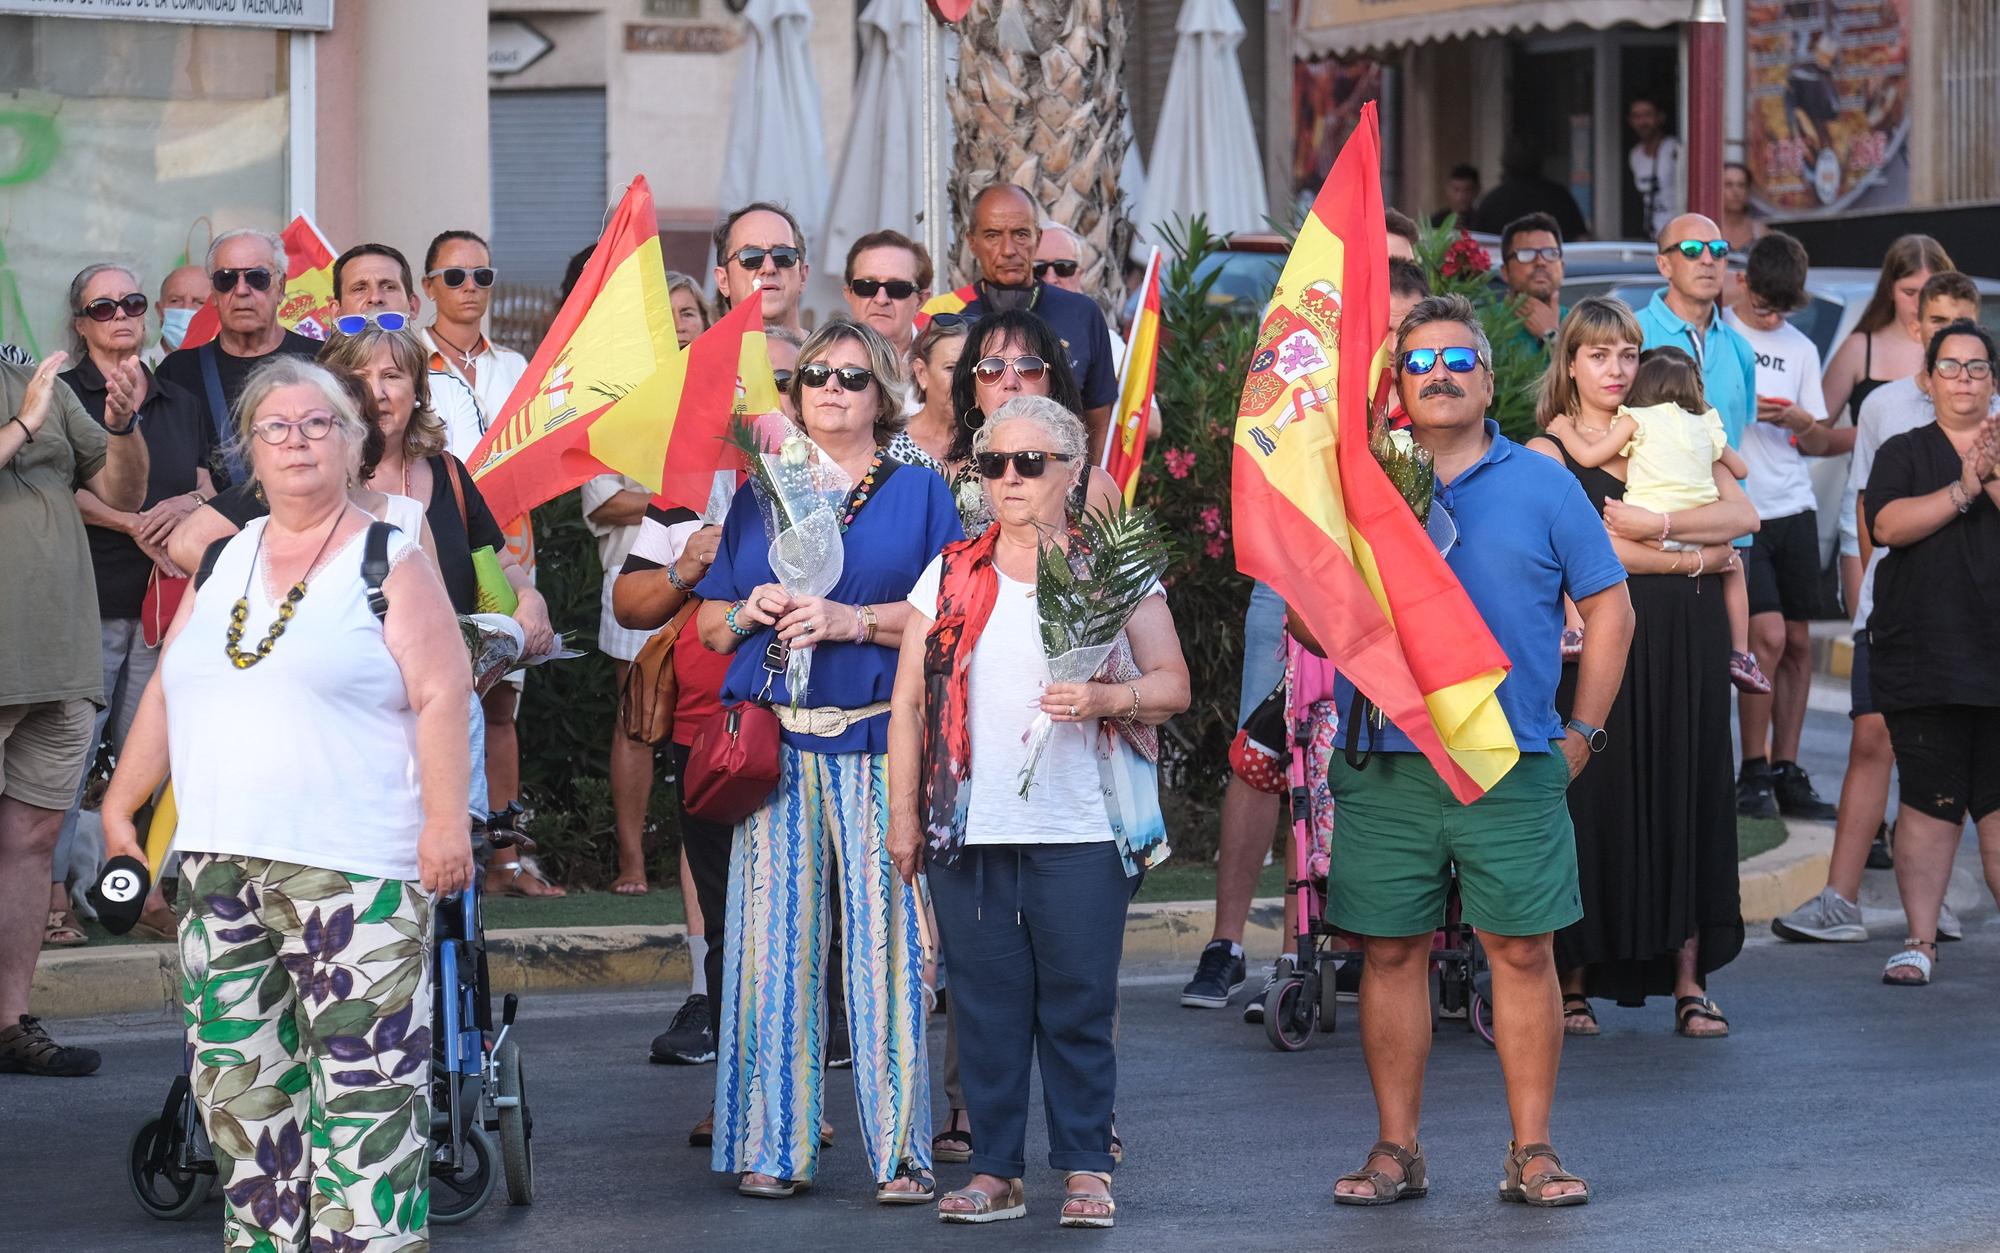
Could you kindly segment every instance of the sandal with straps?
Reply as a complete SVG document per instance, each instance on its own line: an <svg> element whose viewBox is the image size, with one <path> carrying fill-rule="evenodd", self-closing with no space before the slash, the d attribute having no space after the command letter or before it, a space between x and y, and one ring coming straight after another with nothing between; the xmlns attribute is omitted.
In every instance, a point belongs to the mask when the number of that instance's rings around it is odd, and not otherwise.
<svg viewBox="0 0 2000 1253"><path fill-rule="evenodd" d="M1935 959L1922 950L1927 946L1936 953L1936 942L1907 937L1904 941L1904 949L1891 957L1884 967L1882 982L1889 985L1919 987L1928 985L1931 981ZM1893 977L1893 972L1906 968L1916 970L1918 978L1903 978Z"/></svg>
<svg viewBox="0 0 2000 1253"><path fill-rule="evenodd" d="M1362 1168L1339 1177L1335 1182L1369 1183L1375 1191L1369 1195L1335 1192L1335 1204L1372 1206L1391 1204L1404 1199L1413 1199L1425 1196L1428 1190L1426 1166L1420 1144L1407 1148L1394 1142L1381 1139L1370 1149ZM1386 1157L1400 1166L1404 1173L1401 1179L1393 1178L1383 1171L1368 1169L1369 1163L1379 1157Z"/></svg>
<svg viewBox="0 0 2000 1253"><path fill-rule="evenodd" d="M1115 1227L1116 1202L1108 1195L1112 1177L1108 1172L1086 1171L1070 1171L1065 1174L1066 1194L1062 1204L1059 1226L1067 1228L1108 1229ZM1069 1181L1079 1177L1091 1177L1103 1182L1106 1188L1105 1194L1077 1190L1069 1186ZM1089 1214L1072 1212L1071 1205L1103 1206L1103 1214Z"/></svg>
<svg viewBox="0 0 2000 1253"><path fill-rule="evenodd" d="M1600 1026L1588 999L1580 994L1564 994L1562 1001L1562 1012L1565 1034L1573 1036L1596 1036L1600 1034ZM1572 1019L1582 1020L1572 1026Z"/></svg>
<svg viewBox="0 0 2000 1253"><path fill-rule="evenodd" d="M1713 1001L1703 996L1683 996L1676 999L1675 1010L1676 1022L1675 1033L1684 1037L1699 1039L1714 1039L1727 1038L1729 1024ZM1697 1018L1721 1023L1724 1029L1718 1032L1697 1032L1689 1030L1690 1023Z"/></svg>
<svg viewBox="0 0 2000 1253"><path fill-rule="evenodd" d="M940 1222L958 1224L982 1224L1026 1217L1024 1186L1021 1179L1007 1179L1004 1193L994 1194L980 1188L970 1186L947 1193L939 1200L937 1213ZM945 1203L952 1201L968 1202L972 1209L945 1209Z"/></svg>
<svg viewBox="0 0 2000 1253"><path fill-rule="evenodd" d="M1589 1184L1584 1180L1562 1169L1561 1159L1550 1144L1534 1143L1518 1147L1510 1143L1504 1166L1504 1178L1498 1194L1501 1201L1521 1203L1533 1207L1564 1207L1586 1204L1590 1198ZM1554 1169L1525 1174L1528 1163L1537 1158L1545 1158L1554 1164ZM1578 1191L1551 1196L1546 1190L1556 1183L1572 1183L1581 1185Z"/></svg>
<svg viewBox="0 0 2000 1253"><path fill-rule="evenodd" d="M973 1149L973 1144L968 1111L961 1109L950 1109L947 1127L934 1135L932 1145L934 1158L937 1162L956 1164L969 1163ZM959 1126L961 1118L965 1123L964 1127Z"/></svg>
<svg viewBox="0 0 2000 1253"><path fill-rule="evenodd" d="M935 1177L928 1171L907 1162L900 1166L893 1177L879 1186L875 1198L880 1205L906 1205L929 1204L937 1198ZM922 1186L915 1190L896 1190L888 1186L900 1180L911 1180Z"/></svg>

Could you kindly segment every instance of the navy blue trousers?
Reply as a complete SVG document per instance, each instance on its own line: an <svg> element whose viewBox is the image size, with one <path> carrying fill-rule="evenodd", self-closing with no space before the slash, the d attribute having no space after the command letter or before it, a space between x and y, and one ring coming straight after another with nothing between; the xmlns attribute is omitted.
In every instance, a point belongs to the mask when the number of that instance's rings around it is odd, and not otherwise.
<svg viewBox="0 0 2000 1253"><path fill-rule="evenodd" d="M1110 1145L1116 1084L1114 1026L1126 912L1140 878L1127 877L1115 842L1073 845L1032 844L965 848L954 866L931 865L927 872L947 970L961 1063L960 1070L975 1144L972 1171L1010 1179L1024 1175L1031 1063L1039 1058L1050 1142L1049 1164L1060 1171L1112 1171Z"/></svg>

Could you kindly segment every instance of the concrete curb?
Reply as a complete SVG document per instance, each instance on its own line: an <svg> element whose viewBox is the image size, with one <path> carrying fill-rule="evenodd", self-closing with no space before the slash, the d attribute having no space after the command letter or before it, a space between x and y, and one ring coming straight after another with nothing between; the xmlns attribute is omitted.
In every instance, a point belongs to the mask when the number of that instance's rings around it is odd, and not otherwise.
<svg viewBox="0 0 2000 1253"><path fill-rule="evenodd" d="M684 984L691 974L684 926L616 926L503 930L489 933L489 968L497 993ZM176 950L169 944L138 944L43 953L35 971L29 1001L35 1012L53 1019L146 1012L177 1004L180 975ZM1746 923L1763 923L1812 897L1825 883L1833 834L1829 824L1788 822L1789 837L1783 844L1741 864L1742 911ZM1192 966L1213 930L1214 912L1212 901L1143 903L1133 906L1128 916L1124 952L1127 959L1178 962ZM1275 897L1253 901L1245 937L1246 949L1258 955L1277 952L1282 942L1283 900Z"/></svg>

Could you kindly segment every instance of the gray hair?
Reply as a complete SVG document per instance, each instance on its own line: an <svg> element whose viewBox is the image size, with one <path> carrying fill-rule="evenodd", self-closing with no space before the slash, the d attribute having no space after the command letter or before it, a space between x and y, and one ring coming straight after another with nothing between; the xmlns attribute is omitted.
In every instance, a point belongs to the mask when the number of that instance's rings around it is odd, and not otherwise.
<svg viewBox="0 0 2000 1253"><path fill-rule="evenodd" d="M1405 340L1418 328L1431 323L1456 322L1466 327L1474 337L1479 360L1490 371L1492 367L1492 352L1489 340L1471 302L1463 296L1453 294L1427 297L1413 306L1396 330L1396 356L1399 364Z"/></svg>
<svg viewBox="0 0 2000 1253"><path fill-rule="evenodd" d="M1060 403L1047 396L1019 395L1005 402L972 435L972 445L975 454L990 450L994 431L1005 423L1016 420L1031 422L1043 428L1052 446L1045 451L1068 456L1071 482L1078 482L1087 471L1087 433L1081 419Z"/></svg>
<svg viewBox="0 0 2000 1253"><path fill-rule="evenodd" d="M253 238L263 243L268 249L272 258L276 279L284 279L288 272L288 260L283 239L277 234L252 228L238 228L224 232L213 239L205 255L205 268L212 273L216 268L216 256L221 247L230 241L241 238Z"/></svg>
<svg viewBox="0 0 2000 1253"><path fill-rule="evenodd" d="M1039 228L1044 235L1053 232L1067 236L1080 253L1082 249L1083 241L1081 235L1069 226L1045 217L1039 224Z"/></svg>
<svg viewBox="0 0 2000 1253"><path fill-rule="evenodd" d="M836 316L823 323L806 338L799 351L800 366L821 361L836 342L854 342L862 347L869 360L879 407L874 424L877 444L886 444L906 426L905 401L906 376L902 357L874 327L843 316ZM796 405L803 387L800 374L794 373L790 392Z"/></svg>
<svg viewBox="0 0 2000 1253"><path fill-rule="evenodd" d="M714 319L711 307L700 286L693 277L680 271L666 270L670 298L675 291L686 290L692 297L700 314L703 328L713 325Z"/></svg>
<svg viewBox="0 0 2000 1253"><path fill-rule="evenodd" d="M256 440L251 427L259 409L277 390L306 384L317 388L333 418L338 435L346 444L350 484L358 479L368 427L349 392L331 370L308 359L286 355L271 356L252 371L237 402L234 418L234 449L255 478L253 452Z"/></svg>
<svg viewBox="0 0 2000 1253"><path fill-rule="evenodd" d="M134 290L143 293L144 288L135 270L121 263L105 262L88 265L76 275L69 287L67 305L70 317L67 329L67 349L72 367L82 361L88 353L88 343L75 323L83 317L83 294L92 280L104 272L118 272L131 279Z"/></svg>

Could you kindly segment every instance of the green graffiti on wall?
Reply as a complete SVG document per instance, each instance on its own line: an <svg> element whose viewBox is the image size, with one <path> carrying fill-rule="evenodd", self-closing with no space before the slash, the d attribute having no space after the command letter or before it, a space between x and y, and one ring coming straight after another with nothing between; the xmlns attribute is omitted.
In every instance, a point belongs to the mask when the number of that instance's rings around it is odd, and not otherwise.
<svg viewBox="0 0 2000 1253"><path fill-rule="evenodd" d="M0 110L0 159L11 153L11 163L0 165L0 188L24 185L40 179L53 166L62 145L54 116L21 110ZM18 282L7 260L4 241L0 239L0 340L16 343L39 356L40 350L21 299Z"/></svg>

